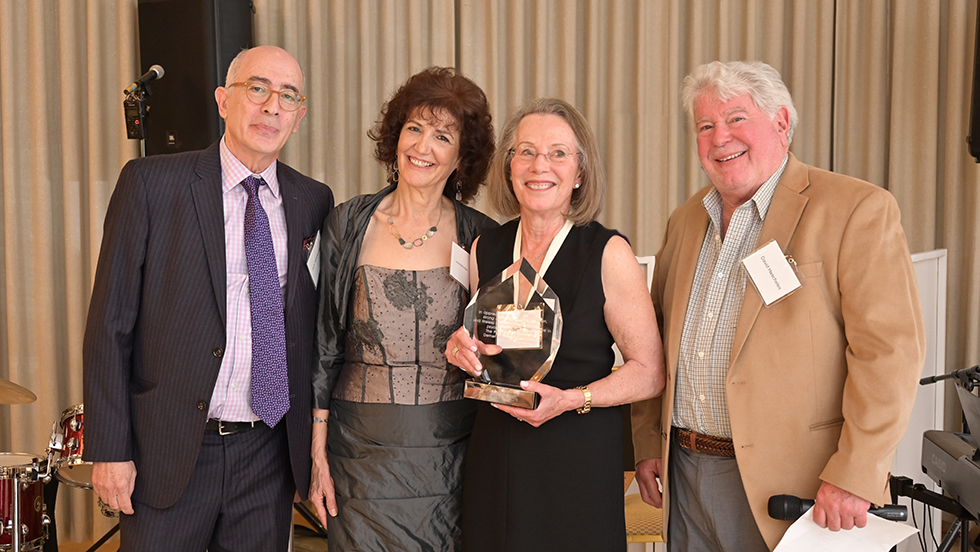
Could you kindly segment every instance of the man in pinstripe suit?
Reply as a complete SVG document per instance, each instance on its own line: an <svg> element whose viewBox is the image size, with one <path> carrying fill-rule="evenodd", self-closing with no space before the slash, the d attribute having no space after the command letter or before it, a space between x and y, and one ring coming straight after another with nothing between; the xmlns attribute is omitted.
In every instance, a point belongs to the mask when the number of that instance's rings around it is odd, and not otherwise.
<svg viewBox="0 0 980 552"><path fill-rule="evenodd" d="M94 463L93 482L97 495L111 508L121 510L121 551L286 550L294 496L307 497L310 474L310 383L317 298L317 234L334 201L330 189L277 161L279 152L305 115L302 70L290 54L276 47L259 47L239 53L229 68L226 85L214 91L219 111L226 123L225 137L205 150L133 160L123 168L108 209L84 343L85 459ZM256 208L267 215L266 240L271 279L273 249L284 313L277 335L284 337L286 381L275 382L289 401L282 419L257 416L252 408L253 328L264 327L267 320L253 319L245 243Z"/></svg>

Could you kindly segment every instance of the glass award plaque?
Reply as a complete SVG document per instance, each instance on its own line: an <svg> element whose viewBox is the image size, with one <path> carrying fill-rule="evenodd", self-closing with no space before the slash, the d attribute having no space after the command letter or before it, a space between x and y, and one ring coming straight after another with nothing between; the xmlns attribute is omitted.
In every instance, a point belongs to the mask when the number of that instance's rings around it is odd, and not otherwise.
<svg viewBox="0 0 980 552"><path fill-rule="evenodd" d="M480 359L483 369L480 379L470 379L465 382L464 396L468 398L532 409L538 406L539 394L520 388L520 381L541 381L550 370L561 341L562 319L558 297L523 257L477 290L464 312L464 326L473 338L485 344L501 346L502 352L494 355L481 355Z"/></svg>

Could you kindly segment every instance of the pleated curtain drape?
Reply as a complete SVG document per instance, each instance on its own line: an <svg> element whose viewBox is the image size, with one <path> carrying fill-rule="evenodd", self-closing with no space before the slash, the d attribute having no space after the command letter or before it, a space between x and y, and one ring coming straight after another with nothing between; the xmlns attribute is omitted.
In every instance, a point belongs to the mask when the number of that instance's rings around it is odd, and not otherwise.
<svg viewBox="0 0 980 552"><path fill-rule="evenodd" d="M977 11L976 0L502 0L254 0L255 43L280 45L295 55L305 70L309 112L281 159L331 187L340 200L382 188L385 172L372 158L373 145L366 135L386 98L412 73L431 65L455 66L483 87L490 100L498 130L515 107L537 96L560 96L580 108L598 136L609 182L602 222L628 235L637 255L657 253L670 212L708 181L698 165L692 128L680 103L681 80L697 65L713 60L760 59L778 68L793 95L801 119L791 149L804 162L872 181L897 197L912 252L948 248L946 370L970 367L980 357L980 171L967 149ZM126 139L121 108L122 89L139 74L137 0L20 0L0 5L0 376L32 390L39 399L30 405L0 406L0 450L41 454L63 409L82 402L82 337L107 204L122 164L139 155L138 143ZM98 514L92 492L73 489L59 493L58 527L61 540L83 541L100 535L111 523ZM947 399L947 426L958 423L955 399Z"/></svg>

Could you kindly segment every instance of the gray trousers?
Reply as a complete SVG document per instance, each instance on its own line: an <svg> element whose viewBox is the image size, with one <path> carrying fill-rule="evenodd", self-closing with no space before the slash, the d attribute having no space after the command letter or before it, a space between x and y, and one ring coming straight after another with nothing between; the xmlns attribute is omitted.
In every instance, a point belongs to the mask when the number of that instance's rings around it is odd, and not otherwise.
<svg viewBox="0 0 980 552"><path fill-rule="evenodd" d="M670 506L667 545L668 552L769 552L768 548L755 522L742 484L736 459L693 452L682 447L674 440L671 448L669 476L670 493Z"/></svg>

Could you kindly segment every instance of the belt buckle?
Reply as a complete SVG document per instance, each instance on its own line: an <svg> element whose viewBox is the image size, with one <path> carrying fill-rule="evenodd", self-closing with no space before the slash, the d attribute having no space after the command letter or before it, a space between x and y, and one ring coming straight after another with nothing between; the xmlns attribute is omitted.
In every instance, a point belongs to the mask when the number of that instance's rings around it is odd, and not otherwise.
<svg viewBox="0 0 980 552"><path fill-rule="evenodd" d="M224 436L229 435L235 433L232 431L226 431L224 430L224 426L225 422L221 420L218 420L218 430L219 436Z"/></svg>

